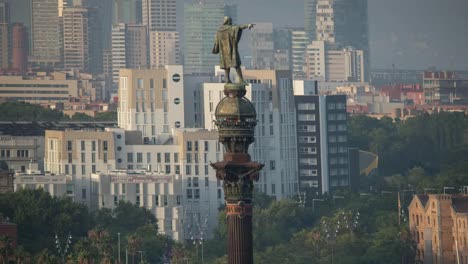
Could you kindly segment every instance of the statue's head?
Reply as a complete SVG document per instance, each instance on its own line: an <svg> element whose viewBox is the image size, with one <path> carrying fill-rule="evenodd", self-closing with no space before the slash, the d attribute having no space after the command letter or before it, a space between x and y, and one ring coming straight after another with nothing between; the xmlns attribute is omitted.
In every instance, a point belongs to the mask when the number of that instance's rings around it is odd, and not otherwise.
<svg viewBox="0 0 468 264"><path fill-rule="evenodd" d="M223 25L232 25L232 18L228 16L225 16L224 18Z"/></svg>

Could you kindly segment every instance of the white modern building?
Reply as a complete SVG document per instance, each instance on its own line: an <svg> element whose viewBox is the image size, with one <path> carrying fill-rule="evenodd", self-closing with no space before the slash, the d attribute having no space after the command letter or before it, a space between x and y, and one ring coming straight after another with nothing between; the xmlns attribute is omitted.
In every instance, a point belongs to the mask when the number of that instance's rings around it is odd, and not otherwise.
<svg viewBox="0 0 468 264"><path fill-rule="evenodd" d="M89 67L90 44L89 39L88 10L84 8L64 8L63 13L63 41L64 63L64 67L67 69L74 69L88 72Z"/></svg>
<svg viewBox="0 0 468 264"><path fill-rule="evenodd" d="M142 131L145 143L160 144L169 139L174 128L185 127L184 116L184 111L183 66L174 66L157 69L124 69L120 70L119 85L119 94L118 121L119 127L128 130L135 130Z"/></svg>
<svg viewBox="0 0 468 264"><path fill-rule="evenodd" d="M105 173L91 174L92 187L92 191L91 195L92 199L91 210L106 208L114 209L120 201L126 201L145 208L155 215L158 225L158 232L163 235L167 235L175 240L180 241L184 241L184 231L183 226L184 220L183 209L182 180L180 175L149 172L145 170L112 170Z"/></svg>
<svg viewBox="0 0 468 264"><path fill-rule="evenodd" d="M309 41L308 33L303 30L292 30L291 33L291 60L293 75L293 79L305 79L305 56L307 48Z"/></svg>
<svg viewBox="0 0 468 264"><path fill-rule="evenodd" d="M335 45L329 44L325 41L312 41L312 43L308 45L305 55L305 62L304 66L307 79L311 79L322 78L326 81L341 82L345 81L364 82L365 71L364 58L364 54L362 50L356 50L350 47L344 48L339 48Z"/></svg>
<svg viewBox="0 0 468 264"><path fill-rule="evenodd" d="M250 83L247 89L246 98L252 101L256 109L258 122L255 133L255 141L249 149L252 159L266 165L260 173L260 179L256 184L256 188L278 199L291 197L298 192L297 165L297 151L294 99L290 71L258 70L245 70L244 75L245 80ZM213 122L215 118L214 114L218 103L224 96L223 91L224 83L205 83L203 92L205 116L205 129L216 129Z"/></svg>

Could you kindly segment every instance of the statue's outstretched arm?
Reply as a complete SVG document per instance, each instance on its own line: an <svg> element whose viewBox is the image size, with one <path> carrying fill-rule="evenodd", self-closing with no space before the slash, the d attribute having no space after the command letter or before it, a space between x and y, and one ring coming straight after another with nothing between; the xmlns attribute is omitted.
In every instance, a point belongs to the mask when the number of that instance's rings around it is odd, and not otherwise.
<svg viewBox="0 0 468 264"><path fill-rule="evenodd" d="M246 28L250 29L253 28L255 24L246 24L244 25L243 25L238 26L242 29L246 29Z"/></svg>

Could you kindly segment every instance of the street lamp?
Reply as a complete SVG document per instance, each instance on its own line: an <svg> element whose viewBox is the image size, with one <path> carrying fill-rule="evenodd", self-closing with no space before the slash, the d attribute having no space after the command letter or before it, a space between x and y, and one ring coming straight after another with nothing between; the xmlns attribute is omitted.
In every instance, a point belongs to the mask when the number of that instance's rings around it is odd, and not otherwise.
<svg viewBox="0 0 468 264"><path fill-rule="evenodd" d="M72 237L70 233L69 233L67 237L66 244L64 245L64 249L62 250L61 244L57 234L55 234L55 241L57 250L62 259L62 263L65 264L65 257L68 252L68 251L70 248Z"/></svg>
<svg viewBox="0 0 468 264"><path fill-rule="evenodd" d="M431 188L424 188L424 194L427 194L428 191L434 191L437 189Z"/></svg>
<svg viewBox="0 0 468 264"><path fill-rule="evenodd" d="M315 210L315 201L325 202L324 201L324 199L312 199L312 203L313 207L312 205L313 211L314 213Z"/></svg>
<svg viewBox="0 0 468 264"><path fill-rule="evenodd" d="M299 201L298 203L300 207L305 207L306 201L306 192L299 192L298 195Z"/></svg>
<svg viewBox="0 0 468 264"><path fill-rule="evenodd" d="M346 197L342 196L334 196L336 195L332 196L333 200L334 205L335 204L335 200L338 199L343 199Z"/></svg>
<svg viewBox="0 0 468 264"><path fill-rule="evenodd" d="M120 239L120 235L121 235L119 231L118 236L118 263L121 264L121 255L120 248L121 244Z"/></svg>
<svg viewBox="0 0 468 264"><path fill-rule="evenodd" d="M446 194L446 190L453 190L456 188L454 187L444 187L444 194Z"/></svg>

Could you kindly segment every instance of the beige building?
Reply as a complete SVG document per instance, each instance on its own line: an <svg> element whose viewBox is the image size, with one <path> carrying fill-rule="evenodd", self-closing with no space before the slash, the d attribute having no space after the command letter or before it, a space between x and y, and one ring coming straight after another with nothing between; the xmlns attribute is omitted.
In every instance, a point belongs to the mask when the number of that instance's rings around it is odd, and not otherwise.
<svg viewBox="0 0 468 264"><path fill-rule="evenodd" d="M184 228L183 223L183 203L182 180L180 175L169 174L150 172L143 170L115 170L104 173L92 174L92 201L91 210L106 208L112 209L116 207L119 201L126 201L149 210L154 214L158 222L158 232L163 235L166 235L178 241L184 241L183 233Z"/></svg>
<svg viewBox="0 0 468 264"><path fill-rule="evenodd" d="M63 41L64 63L64 67L67 69L75 69L88 72L89 68L89 55L90 51L88 25L88 10L83 8L63 8Z"/></svg>
<svg viewBox="0 0 468 264"><path fill-rule="evenodd" d="M416 261L427 264L467 263L468 259L468 246L466 240L468 236L467 222L468 220L468 195L430 194L428 195L415 195L409 206L409 225L412 236L417 245L416 254Z"/></svg>
<svg viewBox="0 0 468 264"><path fill-rule="evenodd" d="M316 37L318 41L322 41L330 43L335 43L335 26L334 19L335 13L334 15L333 1L329 0L318 0L316 8Z"/></svg>
<svg viewBox="0 0 468 264"><path fill-rule="evenodd" d="M78 93L78 80L67 80L65 74L58 73L53 76L38 76L34 78L31 78L19 76L0 76L0 98L19 101L23 101L31 103L42 103L62 101L68 101L70 97L77 97Z"/></svg>
<svg viewBox="0 0 468 264"><path fill-rule="evenodd" d="M10 170L17 171L25 172L28 167L30 162L42 163L44 155L44 136L21 136L15 135L17 136L2 135L4 136L0 136L0 160L5 161L8 166Z"/></svg>
<svg viewBox="0 0 468 264"><path fill-rule="evenodd" d="M161 143L169 138L174 128L180 128L185 126L184 117L184 106L183 71L182 66L166 66L165 68L155 69L124 69L120 70L119 91L118 124L122 128L126 130L135 130L142 131L145 143Z"/></svg>
<svg viewBox="0 0 468 264"><path fill-rule="evenodd" d="M339 82L345 81L362 82L364 81L364 60L363 51L350 48L339 49L334 45L327 44L325 41L312 41L312 43L308 45L305 58L305 70L307 79L313 79L322 78L326 81Z"/></svg>
<svg viewBox="0 0 468 264"><path fill-rule="evenodd" d="M77 194L75 196L77 202L81 202L90 205L89 186L91 173L104 172L109 170L118 168L118 160L116 160L117 153L122 150L122 147L118 148L117 145L123 135L118 136L109 129L104 131L88 130L90 131L61 131L47 130L45 135L44 170L49 173L72 175Z"/></svg>
<svg viewBox="0 0 468 264"><path fill-rule="evenodd" d="M60 174L45 174L38 171L29 171L25 173L16 173L14 181L14 190L17 191L23 189L33 190L41 188L46 192L50 193L51 196L58 197L69 197L70 199L75 200L75 191L72 176L68 175Z"/></svg>
<svg viewBox="0 0 468 264"><path fill-rule="evenodd" d="M181 65L180 51L179 40L179 36L178 32L174 31L150 31L149 35L150 47L150 62L151 68L156 68L163 67L167 65Z"/></svg>

